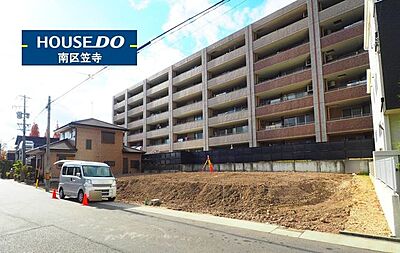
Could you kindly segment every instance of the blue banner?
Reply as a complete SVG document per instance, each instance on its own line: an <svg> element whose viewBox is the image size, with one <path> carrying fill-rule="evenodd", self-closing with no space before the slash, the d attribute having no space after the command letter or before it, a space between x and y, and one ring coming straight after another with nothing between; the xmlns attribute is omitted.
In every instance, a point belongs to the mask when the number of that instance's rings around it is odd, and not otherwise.
<svg viewBox="0 0 400 253"><path fill-rule="evenodd" d="M137 65L137 30L22 30L22 65Z"/></svg>

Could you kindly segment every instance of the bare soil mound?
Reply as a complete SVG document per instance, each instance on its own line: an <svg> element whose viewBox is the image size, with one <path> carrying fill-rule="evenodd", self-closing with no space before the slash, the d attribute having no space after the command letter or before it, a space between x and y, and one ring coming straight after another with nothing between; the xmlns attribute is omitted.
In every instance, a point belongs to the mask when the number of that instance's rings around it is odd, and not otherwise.
<svg viewBox="0 0 400 253"><path fill-rule="evenodd" d="M200 173L175 173L138 175L118 179L118 199L122 201L142 204L146 200L157 198L161 200L164 207L185 211L206 213L226 217L272 223L296 229L304 229L338 233L340 230L344 230L349 217L351 208L353 204L352 197L352 176L340 174L312 173L301 173L297 172L283 173L231 173Z"/></svg>

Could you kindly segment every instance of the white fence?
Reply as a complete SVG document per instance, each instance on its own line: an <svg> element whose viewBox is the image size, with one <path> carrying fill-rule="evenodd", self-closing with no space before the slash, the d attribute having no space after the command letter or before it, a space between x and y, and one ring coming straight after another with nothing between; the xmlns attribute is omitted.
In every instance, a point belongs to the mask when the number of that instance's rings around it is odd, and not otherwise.
<svg viewBox="0 0 400 253"><path fill-rule="evenodd" d="M398 193L400 193L400 186L399 173L396 168L397 161L396 157L392 156L394 157L390 157L382 159L376 160L375 164L375 168L376 178L380 180L393 190Z"/></svg>

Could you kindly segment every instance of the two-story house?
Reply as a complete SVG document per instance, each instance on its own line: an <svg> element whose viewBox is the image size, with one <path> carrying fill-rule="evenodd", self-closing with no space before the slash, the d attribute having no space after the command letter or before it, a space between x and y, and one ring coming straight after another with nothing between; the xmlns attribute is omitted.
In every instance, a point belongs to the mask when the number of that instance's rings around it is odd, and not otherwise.
<svg viewBox="0 0 400 253"><path fill-rule="evenodd" d="M60 140L50 144L50 157L51 173L53 178L59 176L59 167L52 164L59 160L82 160L102 162L107 163L111 168L114 175L119 176L136 172L140 172L141 168L141 156L143 152L139 150L127 147L123 145L123 139L124 133L128 129L95 119L91 118L86 120L74 121L59 128L54 131L60 134ZM42 176L44 169L44 161L46 145L28 151L30 155L35 156L37 166Z"/></svg>

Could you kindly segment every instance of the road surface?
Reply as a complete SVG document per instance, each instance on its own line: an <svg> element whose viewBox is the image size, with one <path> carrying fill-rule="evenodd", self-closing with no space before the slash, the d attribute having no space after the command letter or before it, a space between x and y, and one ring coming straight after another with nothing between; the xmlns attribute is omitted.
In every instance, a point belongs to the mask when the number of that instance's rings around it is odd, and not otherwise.
<svg viewBox="0 0 400 253"><path fill-rule="evenodd" d="M369 252L360 249L265 233L249 230L171 217L135 210L135 206L114 202L90 203L89 207L84 206L72 200L57 200L51 199L51 195L39 189L9 180L0 180L0 252L145 252L292 252Z"/></svg>

